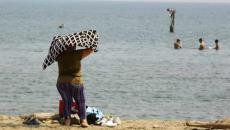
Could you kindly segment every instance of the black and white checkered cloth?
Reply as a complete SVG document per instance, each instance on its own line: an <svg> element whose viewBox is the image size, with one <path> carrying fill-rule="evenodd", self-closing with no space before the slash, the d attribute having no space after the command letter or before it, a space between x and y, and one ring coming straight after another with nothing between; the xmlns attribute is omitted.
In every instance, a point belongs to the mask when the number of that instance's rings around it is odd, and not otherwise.
<svg viewBox="0 0 230 130"><path fill-rule="evenodd" d="M72 46L76 46L76 50L79 47L88 48L92 48L96 53L97 49L98 41L98 36L96 32L96 30L86 30L88 31L83 31L79 32L64 36L55 36L52 41L50 46L48 54L44 61L42 67L43 65L43 70L45 70L47 66L51 65L55 61L59 54L60 54L64 51L68 49L67 48Z"/></svg>

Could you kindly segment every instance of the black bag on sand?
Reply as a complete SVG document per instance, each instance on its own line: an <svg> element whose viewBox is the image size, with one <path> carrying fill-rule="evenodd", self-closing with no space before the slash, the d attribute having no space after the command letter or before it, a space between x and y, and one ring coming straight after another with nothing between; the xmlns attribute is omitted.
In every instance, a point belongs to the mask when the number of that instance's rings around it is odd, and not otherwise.
<svg viewBox="0 0 230 130"><path fill-rule="evenodd" d="M97 118L95 113L91 113L93 114L90 114L87 116L87 120L88 124L96 124L96 121L99 119Z"/></svg>

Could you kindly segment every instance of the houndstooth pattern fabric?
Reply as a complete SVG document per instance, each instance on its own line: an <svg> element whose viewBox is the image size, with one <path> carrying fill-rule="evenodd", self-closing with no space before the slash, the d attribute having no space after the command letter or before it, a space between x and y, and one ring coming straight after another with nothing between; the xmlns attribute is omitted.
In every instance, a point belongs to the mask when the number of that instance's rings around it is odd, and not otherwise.
<svg viewBox="0 0 230 130"><path fill-rule="evenodd" d="M66 48L73 46L86 48L92 48L96 53L97 49L98 41L98 36L96 32L96 30L90 30L86 31L82 31L78 33L74 33L69 35L63 36L55 36L52 41L50 46L48 54L43 63L43 70L45 70L47 66L51 65L55 61L59 54L60 54L64 51L68 49Z"/></svg>

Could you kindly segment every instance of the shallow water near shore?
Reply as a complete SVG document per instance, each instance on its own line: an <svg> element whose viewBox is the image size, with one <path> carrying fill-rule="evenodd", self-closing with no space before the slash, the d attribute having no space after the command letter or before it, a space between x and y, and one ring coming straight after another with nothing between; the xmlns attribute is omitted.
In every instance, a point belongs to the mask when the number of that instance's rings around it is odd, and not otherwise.
<svg viewBox="0 0 230 130"><path fill-rule="evenodd" d="M67 34L87 29L93 28L97 30L100 38L99 52L92 55L83 61L83 73L86 90L86 98L88 106L95 106L101 109L105 113L115 114L126 119L147 119L151 118L172 119L216 119L230 116L230 93L230 58L229 43L230 39L229 35L230 31L230 4L210 4L174 3L110 2L10 2L0 1L0 37L1 41L0 56L0 114L6 114L15 115L36 112L58 112L58 103L59 95L55 86L58 71L56 63L50 66L44 71L42 71L42 62L48 52L49 46L53 36L58 35ZM217 51L212 49L208 49L201 51L193 48L198 48L198 38L203 37L206 42L207 46L213 46L214 39L219 38L221 49ZM169 34L169 17L166 11L168 7L177 8L176 21L174 34ZM173 50L173 43L176 38L180 38L183 44L183 49L177 50ZM58 26L64 22L64 28L59 30Z"/></svg>

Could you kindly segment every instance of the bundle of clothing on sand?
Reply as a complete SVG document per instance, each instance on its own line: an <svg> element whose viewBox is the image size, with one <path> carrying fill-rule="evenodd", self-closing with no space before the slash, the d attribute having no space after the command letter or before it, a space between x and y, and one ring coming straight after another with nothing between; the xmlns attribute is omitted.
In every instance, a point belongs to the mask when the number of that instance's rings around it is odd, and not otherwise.
<svg viewBox="0 0 230 130"><path fill-rule="evenodd" d="M101 126L114 127L121 124L121 121L119 117L115 115L106 114L104 115L101 110L95 107L91 107L87 106L86 111L87 120L90 126L91 125L97 125ZM42 112L44 113L35 113L27 115L24 115L20 116L24 121L23 120L23 124L30 125L36 125L36 126L48 124L64 124L63 119L62 113L46 113ZM72 125L80 125L80 119L78 115L78 111L77 109L73 107L71 111L71 121Z"/></svg>

